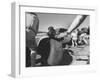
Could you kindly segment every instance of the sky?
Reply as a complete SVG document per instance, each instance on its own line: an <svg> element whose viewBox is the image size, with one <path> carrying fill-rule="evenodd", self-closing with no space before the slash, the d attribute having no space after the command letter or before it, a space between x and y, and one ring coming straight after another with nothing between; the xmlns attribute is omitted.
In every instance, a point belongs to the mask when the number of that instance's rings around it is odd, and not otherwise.
<svg viewBox="0 0 100 80"><path fill-rule="evenodd" d="M47 13L37 13L39 20L40 24L39 22L39 31L47 31L47 30L49 26L53 26L55 29L60 27L67 28L69 27L67 26L70 26L73 21L77 15L78 14L61 14ZM80 28L83 27L89 26L89 21L90 23L89 19L89 15L85 20L80 26Z"/></svg>
<svg viewBox="0 0 100 80"><path fill-rule="evenodd" d="M57 28L68 28L68 26L70 26L73 21L77 15L78 14L65 14L51 13L35 13L38 15L39 21L39 31L46 31L47 32L48 31L48 27L51 26L52 26L56 29ZM79 28L89 26L89 21L90 23L89 15L85 20L80 26Z"/></svg>

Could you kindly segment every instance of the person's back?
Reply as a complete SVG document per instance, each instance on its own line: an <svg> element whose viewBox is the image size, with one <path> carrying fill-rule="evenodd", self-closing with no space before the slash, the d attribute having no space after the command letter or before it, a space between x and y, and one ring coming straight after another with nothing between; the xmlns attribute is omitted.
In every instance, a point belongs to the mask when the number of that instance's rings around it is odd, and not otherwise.
<svg viewBox="0 0 100 80"><path fill-rule="evenodd" d="M48 64L51 65L58 65L62 63L60 63L63 57L63 52L62 43L57 41L53 39L50 39L50 46L51 50L50 48L50 54L48 60Z"/></svg>

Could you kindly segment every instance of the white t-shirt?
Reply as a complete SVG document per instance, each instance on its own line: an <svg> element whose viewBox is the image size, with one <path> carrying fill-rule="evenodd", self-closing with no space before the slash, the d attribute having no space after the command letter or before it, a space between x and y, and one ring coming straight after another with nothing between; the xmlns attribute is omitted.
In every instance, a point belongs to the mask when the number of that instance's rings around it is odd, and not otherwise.
<svg viewBox="0 0 100 80"><path fill-rule="evenodd" d="M71 35L71 36L73 40L77 40L77 33L73 32Z"/></svg>

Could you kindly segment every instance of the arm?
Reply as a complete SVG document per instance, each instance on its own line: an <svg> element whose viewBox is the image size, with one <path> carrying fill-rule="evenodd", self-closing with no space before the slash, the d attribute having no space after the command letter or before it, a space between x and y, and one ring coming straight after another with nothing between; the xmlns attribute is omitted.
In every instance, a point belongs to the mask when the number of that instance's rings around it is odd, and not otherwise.
<svg viewBox="0 0 100 80"><path fill-rule="evenodd" d="M86 19L87 15L77 15L77 16L72 23L66 32L62 33L59 35L58 34L58 38L65 37L66 35L70 35L73 30L74 30L82 24L85 19Z"/></svg>
<svg viewBox="0 0 100 80"><path fill-rule="evenodd" d="M87 15L78 15L74 20L71 25L68 29L68 31L66 32L70 33L82 24L85 19L86 19Z"/></svg>

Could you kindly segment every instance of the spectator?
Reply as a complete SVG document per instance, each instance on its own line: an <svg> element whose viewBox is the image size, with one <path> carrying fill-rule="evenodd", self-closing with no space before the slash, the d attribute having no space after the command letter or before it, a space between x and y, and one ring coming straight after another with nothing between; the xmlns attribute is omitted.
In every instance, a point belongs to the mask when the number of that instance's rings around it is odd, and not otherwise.
<svg viewBox="0 0 100 80"><path fill-rule="evenodd" d="M73 31L71 34L72 40L72 47L78 46L77 45L77 31Z"/></svg>
<svg viewBox="0 0 100 80"><path fill-rule="evenodd" d="M36 42L35 37L37 33L39 25L39 21L38 16L34 13L30 12L26 12L26 67L35 66L35 62L36 52L37 45Z"/></svg>

